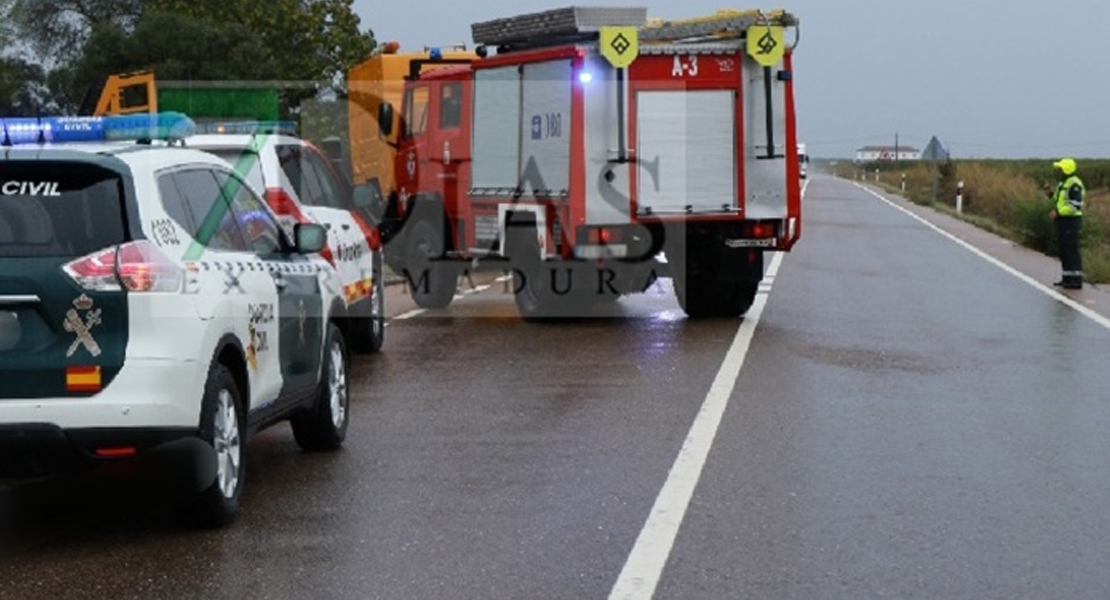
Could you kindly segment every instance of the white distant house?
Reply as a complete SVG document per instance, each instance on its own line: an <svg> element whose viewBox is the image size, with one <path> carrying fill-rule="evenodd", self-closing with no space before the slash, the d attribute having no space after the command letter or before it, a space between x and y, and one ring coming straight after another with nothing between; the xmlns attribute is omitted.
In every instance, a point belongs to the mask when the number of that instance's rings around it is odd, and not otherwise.
<svg viewBox="0 0 1110 600"><path fill-rule="evenodd" d="M920 160L922 156L921 151L910 146L866 146L857 150L856 157L856 162L891 161L895 160L906 161Z"/></svg>

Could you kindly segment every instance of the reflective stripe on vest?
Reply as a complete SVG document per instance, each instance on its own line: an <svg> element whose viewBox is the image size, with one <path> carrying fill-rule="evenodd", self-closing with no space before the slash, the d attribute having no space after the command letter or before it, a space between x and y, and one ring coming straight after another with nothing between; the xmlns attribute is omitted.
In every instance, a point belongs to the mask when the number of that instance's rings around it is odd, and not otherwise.
<svg viewBox="0 0 1110 600"><path fill-rule="evenodd" d="M1082 216L1083 201L1082 199L1085 195L1085 186L1078 176L1072 175L1062 182L1057 188L1056 205L1056 211L1061 216L1070 217L1075 217ZM1080 189L1080 201L1074 201L1069 198L1069 191L1074 185L1078 185Z"/></svg>

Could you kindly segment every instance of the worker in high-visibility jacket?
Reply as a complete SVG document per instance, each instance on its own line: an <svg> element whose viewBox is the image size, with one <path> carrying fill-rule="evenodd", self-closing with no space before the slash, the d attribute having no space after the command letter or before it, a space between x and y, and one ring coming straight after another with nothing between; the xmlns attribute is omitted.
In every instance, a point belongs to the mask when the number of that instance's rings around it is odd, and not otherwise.
<svg viewBox="0 0 1110 600"><path fill-rule="evenodd" d="M1053 188L1048 188L1049 195L1054 201L1054 205L1048 216L1055 222L1063 277L1053 285L1067 289L1081 289L1083 284L1082 260L1080 250L1080 234L1082 223L1083 206L1086 193L1085 186L1077 174L1077 165L1075 159L1064 158L1052 163L1060 182Z"/></svg>

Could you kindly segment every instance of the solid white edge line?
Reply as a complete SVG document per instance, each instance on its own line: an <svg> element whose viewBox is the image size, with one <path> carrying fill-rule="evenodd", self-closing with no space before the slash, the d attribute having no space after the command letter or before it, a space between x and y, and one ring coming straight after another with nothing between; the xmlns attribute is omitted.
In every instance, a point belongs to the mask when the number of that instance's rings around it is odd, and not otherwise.
<svg viewBox="0 0 1110 600"><path fill-rule="evenodd" d="M909 210L897 204L880 194L856 182L850 182L854 185L894 208L902 212L936 232L963 247L993 265L1040 291L1055 300L1075 310L1105 328L1110 329L1110 319L1090 309L1076 301L1008 265L958 237L944 230Z"/></svg>
<svg viewBox="0 0 1110 600"><path fill-rule="evenodd" d="M720 424L743 366L761 316L784 258L784 253L775 252L756 297L743 320L688 434L662 488L609 596L610 600L647 600L653 596L667 562L691 499L699 481ZM804 200L811 179L802 184L801 196Z"/></svg>
<svg viewBox="0 0 1110 600"><path fill-rule="evenodd" d="M665 567L679 530L707 460L715 437L743 366L756 329L770 293L761 290L740 325L733 342L716 376L644 525L609 596L610 600L646 600L652 597ZM766 275L773 280L783 260L783 253L775 253Z"/></svg>

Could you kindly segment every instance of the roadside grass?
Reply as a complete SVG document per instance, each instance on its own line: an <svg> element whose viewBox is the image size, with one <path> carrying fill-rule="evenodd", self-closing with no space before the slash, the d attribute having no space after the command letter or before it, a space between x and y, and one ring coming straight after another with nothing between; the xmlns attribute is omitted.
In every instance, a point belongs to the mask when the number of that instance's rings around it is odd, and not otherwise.
<svg viewBox="0 0 1110 600"><path fill-rule="evenodd" d="M871 163L861 165L840 163L832 171L844 179L860 180L864 174L866 182L878 185L915 203L956 216L978 227L1053 257L1057 256L1054 226L1047 216L1053 205L1041 188L1046 183L1053 184L1052 160L964 160L933 164L928 162ZM1085 276L1091 283L1110 283L1110 159L1078 159L1080 174L1088 190L1081 241ZM960 181L964 182L963 213L956 213L957 186ZM905 176L905 193L900 185Z"/></svg>

